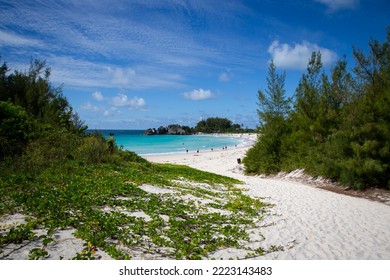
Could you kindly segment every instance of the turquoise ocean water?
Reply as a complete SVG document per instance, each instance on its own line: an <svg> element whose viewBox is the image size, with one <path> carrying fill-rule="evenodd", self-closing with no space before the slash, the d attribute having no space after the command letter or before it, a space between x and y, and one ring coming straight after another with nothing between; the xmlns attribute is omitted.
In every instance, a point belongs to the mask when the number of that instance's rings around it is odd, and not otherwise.
<svg viewBox="0 0 390 280"><path fill-rule="evenodd" d="M143 134L145 130L100 130L107 139L109 133L113 133L116 142L118 146L122 146L127 150L133 151L140 155L154 155L165 154L184 153L188 150L189 153L195 153L199 148L199 152L215 150L214 151L222 150L223 147L232 148L239 147L245 145L245 140L237 137L200 135L187 135L183 136L171 135L156 135L148 136Z"/></svg>

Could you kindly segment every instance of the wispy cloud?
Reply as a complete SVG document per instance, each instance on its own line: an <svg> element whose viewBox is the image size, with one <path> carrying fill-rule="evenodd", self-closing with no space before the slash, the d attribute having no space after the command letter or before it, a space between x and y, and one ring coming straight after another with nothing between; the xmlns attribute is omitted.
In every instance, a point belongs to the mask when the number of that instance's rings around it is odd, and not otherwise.
<svg viewBox="0 0 390 280"><path fill-rule="evenodd" d="M182 86L182 77L178 74L170 73L167 69L163 72L161 68L144 65L133 67L123 67L113 66L107 67L109 80L111 85L116 87L125 88L176 88Z"/></svg>
<svg viewBox="0 0 390 280"><path fill-rule="evenodd" d="M178 88L183 87L183 77L179 74L174 73L172 69L167 69L163 72L158 66L138 65L131 67L116 65L97 61L93 62L86 60L65 56L57 56L51 55L47 60L48 65L52 68L52 74L51 79L54 83L59 84L63 83L67 87L102 88L137 89L170 88Z"/></svg>
<svg viewBox="0 0 390 280"><path fill-rule="evenodd" d="M190 100L197 101L209 99L214 98L214 96L210 90L205 90L201 88L200 89L196 89L190 92L184 92L183 95L185 98Z"/></svg>
<svg viewBox="0 0 390 280"><path fill-rule="evenodd" d="M340 10L349 9L355 9L359 4L359 0L314 0L327 6L328 8L328 12L333 13L331 12L336 12Z"/></svg>
<svg viewBox="0 0 390 280"><path fill-rule="evenodd" d="M231 70L229 69L225 71L221 73L220 73L219 77L219 81L223 82L227 82L230 81L233 76L233 74Z"/></svg>
<svg viewBox="0 0 390 280"><path fill-rule="evenodd" d="M172 55L182 57L189 54L198 56L209 55L207 48L193 40L187 33L186 27L183 23L183 18L176 16L173 20L168 12L164 17L154 8L159 4L152 2L142 1L138 3L133 2L113 1L107 2L81 1L58 1L54 3L44 0L33 5L23 2L15 2L8 6L0 14L3 19L0 22L21 30L29 30L34 31L35 36L44 37L48 48L64 54L78 54L99 55L108 59L119 58L126 60L163 62ZM166 9L175 11L175 3L164 7ZM148 13L143 12L142 6L148 7ZM147 16L147 20L139 20ZM180 31L177 26L183 26ZM176 61L170 59L171 63ZM123 11L127 11L124 15Z"/></svg>
<svg viewBox="0 0 390 280"><path fill-rule="evenodd" d="M0 46L11 46L16 47L14 46L27 47L42 47L43 43L39 40L22 35L7 31L1 30L0 31Z"/></svg>
<svg viewBox="0 0 390 280"><path fill-rule="evenodd" d="M102 107L97 106L93 105L89 102L88 102L81 106L81 109L84 110L94 112L98 112L102 110Z"/></svg>
<svg viewBox="0 0 390 280"><path fill-rule="evenodd" d="M328 65L336 61L338 57L336 53L326 48L321 47L315 44L305 41L299 44L290 45L285 43L284 44L278 43L280 42L276 40L271 43L268 49L268 51L271 55L276 67L291 69L305 69L311 56L312 52L321 51L321 57L323 65Z"/></svg>
<svg viewBox="0 0 390 280"><path fill-rule="evenodd" d="M218 2L148 1L55 1L42 0L33 4L22 1L15 1L0 8L0 26L6 26L11 30L20 30L24 35L13 33L6 30L0 34L1 42L15 46L29 45L36 48L35 53L64 63L50 64L54 75L66 85L85 87L94 83L98 86L111 86L117 84L118 87L133 88L174 87L182 86L183 76L197 67L206 66L213 67L218 62L231 63L232 57L237 57L237 61L254 61L244 56L237 54L237 50L226 47L236 43L237 38L215 33L206 41L202 27L208 32L209 26L220 26L221 22L233 22L236 11L244 11L244 5L235 1L222 5ZM88 72L81 72L87 64L94 67L88 67ZM13 54L24 50L13 49ZM107 65L113 71L107 73ZM242 54L251 53L243 50ZM164 13L160 12L164 7Z"/></svg>

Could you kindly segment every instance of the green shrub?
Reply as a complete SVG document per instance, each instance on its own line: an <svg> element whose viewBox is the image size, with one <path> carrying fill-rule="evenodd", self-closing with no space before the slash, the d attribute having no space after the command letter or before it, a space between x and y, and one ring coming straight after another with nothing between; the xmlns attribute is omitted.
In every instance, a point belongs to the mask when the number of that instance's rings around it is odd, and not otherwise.
<svg viewBox="0 0 390 280"><path fill-rule="evenodd" d="M92 163L96 164L110 161L111 153L109 147L104 139L100 137L93 135L89 135L82 139L81 145L77 148L76 153L78 157L84 160L88 163Z"/></svg>
<svg viewBox="0 0 390 280"><path fill-rule="evenodd" d="M121 154L121 158L122 156L123 160L130 162L142 163L147 164L148 162L147 160L142 157L138 155L134 152L130 151L124 151Z"/></svg>
<svg viewBox="0 0 390 280"><path fill-rule="evenodd" d="M9 156L19 155L23 152L25 147L29 140L33 137L34 125L34 121L29 117L27 113L22 107L14 105L10 102L0 101L0 159Z"/></svg>

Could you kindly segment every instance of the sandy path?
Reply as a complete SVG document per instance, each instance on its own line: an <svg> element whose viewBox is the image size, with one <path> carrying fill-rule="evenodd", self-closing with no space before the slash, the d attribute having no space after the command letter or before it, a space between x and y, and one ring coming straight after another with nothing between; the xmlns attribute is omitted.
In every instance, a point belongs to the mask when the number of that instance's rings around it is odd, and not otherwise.
<svg viewBox="0 0 390 280"><path fill-rule="evenodd" d="M260 258L270 259L390 259L390 206L365 199L338 194L309 186L298 182L247 176L242 174L241 166L237 164L237 158L243 158L248 148L238 148L225 151L216 151L207 153L148 157L149 161L164 163L184 164L198 169L236 178L244 182L248 194L254 196L265 197L267 201L275 205L272 209L271 214L265 219L264 223L271 226L262 227L261 231L265 238L264 246L277 245L284 246L284 251L273 252ZM239 256L239 252L218 251L213 257Z"/></svg>

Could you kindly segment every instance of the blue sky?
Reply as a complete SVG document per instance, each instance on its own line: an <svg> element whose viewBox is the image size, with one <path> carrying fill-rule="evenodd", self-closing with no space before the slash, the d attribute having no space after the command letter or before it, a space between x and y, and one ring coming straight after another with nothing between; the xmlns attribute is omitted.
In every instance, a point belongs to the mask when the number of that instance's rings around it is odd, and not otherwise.
<svg viewBox="0 0 390 280"><path fill-rule="evenodd" d="M257 112L257 90L265 88L268 63L273 59L279 71L286 71L286 89L288 96L293 94L312 51L321 51L324 65L327 69L345 54L352 68L352 45L365 50L371 37L383 42L386 34L386 26L390 25L390 3L386 0L338 0L222 1L142 0L126 1L112 0L24 1L0 0L0 56L13 69L25 69L32 57L45 60L52 71L51 82L57 86L63 83L63 93L77 112L91 129L141 129L174 123L193 126L202 118L213 117L226 117L237 123L254 128L258 123Z"/></svg>

